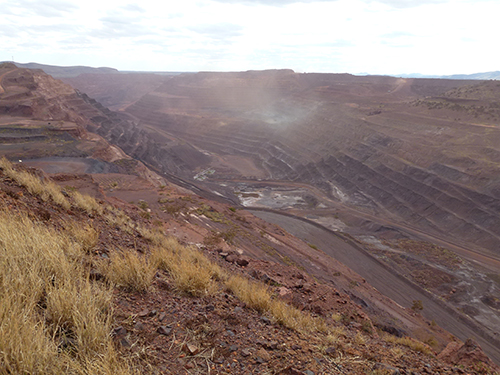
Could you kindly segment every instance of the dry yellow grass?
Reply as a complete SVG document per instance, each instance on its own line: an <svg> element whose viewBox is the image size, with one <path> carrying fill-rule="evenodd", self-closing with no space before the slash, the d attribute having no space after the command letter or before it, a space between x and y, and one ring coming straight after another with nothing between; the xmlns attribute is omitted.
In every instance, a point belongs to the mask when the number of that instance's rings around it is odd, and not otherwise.
<svg viewBox="0 0 500 375"><path fill-rule="evenodd" d="M429 355L433 353L432 349L429 346L422 342L409 337L403 337L399 338L395 336L388 334L384 336L384 341L405 346L413 350Z"/></svg>
<svg viewBox="0 0 500 375"><path fill-rule="evenodd" d="M253 282L241 276L231 276L225 283L227 288L250 307L262 313L267 313L273 317L279 323L289 328L299 331L311 332L312 331L325 331L327 328L323 320L318 318L314 318L307 314L293 307L278 299L273 299L269 287L259 282Z"/></svg>
<svg viewBox="0 0 500 375"><path fill-rule="evenodd" d="M3 170L4 174L23 186L33 195L39 196L44 201L51 199L58 205L59 205L65 209L68 209L72 206L62 193L58 185L51 181L42 181L37 177L25 171L17 171L13 169L12 164L6 158L0 158L0 166Z"/></svg>
<svg viewBox="0 0 500 375"><path fill-rule="evenodd" d="M14 217L7 212L0 210L0 374L128 374L132 373L126 361L120 359L114 350L110 335L111 330L110 321L112 315L110 290L89 282L82 264L84 253L81 245L70 236L32 222L26 215L18 215Z"/></svg>
<svg viewBox="0 0 500 375"><path fill-rule="evenodd" d="M142 292L147 291L151 285L157 270L155 264L145 257L140 255L134 251L115 251L110 253L110 261L100 261L97 265L101 273L113 284L127 289Z"/></svg>
<svg viewBox="0 0 500 375"><path fill-rule="evenodd" d="M342 326L338 326L336 327L331 327L328 329L328 333L326 337L326 341L329 345L338 344L340 340L346 336L346 332L344 327Z"/></svg>
<svg viewBox="0 0 500 375"><path fill-rule="evenodd" d="M201 252L194 248L181 246L174 238L164 238L162 241L156 240L156 243L161 242L161 246L156 246L153 250L151 255L152 261L158 268L168 271L177 289L182 292L192 295L198 295L211 294L215 291L217 286L216 281L225 277L225 275L219 266L209 261Z"/></svg>
<svg viewBox="0 0 500 375"><path fill-rule="evenodd" d="M108 205L105 210L107 211L104 215L104 217L108 223L108 224L116 226L128 233L131 234L137 226L135 222L131 221L133 220L121 210Z"/></svg>
<svg viewBox="0 0 500 375"><path fill-rule="evenodd" d="M231 276L225 283L229 290L250 307L261 313L267 312L271 303L271 293L268 287L262 283L252 282L245 278L240 276Z"/></svg>
<svg viewBox="0 0 500 375"><path fill-rule="evenodd" d="M99 232L90 225L81 225L69 224L67 227L67 231L69 236L74 239L76 243L78 243L85 252L91 252L93 248L97 245L99 238Z"/></svg>
<svg viewBox="0 0 500 375"><path fill-rule="evenodd" d="M84 210L89 214L97 213L100 215L102 215L104 211L103 207L92 197L88 195L84 195L76 191L72 193L72 197L74 202L76 206Z"/></svg>

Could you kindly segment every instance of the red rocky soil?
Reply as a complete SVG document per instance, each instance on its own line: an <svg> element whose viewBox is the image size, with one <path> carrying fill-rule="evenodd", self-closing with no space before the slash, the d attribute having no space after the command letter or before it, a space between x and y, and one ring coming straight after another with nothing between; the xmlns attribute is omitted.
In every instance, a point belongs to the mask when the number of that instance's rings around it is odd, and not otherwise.
<svg viewBox="0 0 500 375"><path fill-rule="evenodd" d="M453 352L440 359L434 355L421 353L387 339L388 335L375 328L367 314L344 293L317 281L298 268L225 252L222 248L200 247L207 256L232 272L242 274L268 283L278 296L315 315L322 315L331 326L336 336L329 340L322 333L312 334L299 333L277 324L272 317L260 315L222 288L212 296L190 297L177 293L171 283L167 274L159 271L150 290L144 294L131 293L121 289L115 289L115 320L113 333L117 346L124 355L129 356L144 373L167 374L344 374L450 374L485 373L469 355L467 363L462 363ZM11 212L28 211L33 218L58 229L73 221L91 224L99 233L99 241L92 254L96 258L107 258L110 251L119 248L147 253L150 244L136 231L127 232L108 224L104 217L88 214L74 208L68 211L32 196L0 172L0 205ZM144 218L144 210L116 198L109 200L101 189L87 177L60 176L55 180L86 182L88 191L98 192L97 197L106 203L117 205L133 220L144 225L150 225L152 219ZM476 357L481 358L484 369L489 364L478 350ZM174 187L169 187L163 189L173 195ZM101 276L93 270L92 276L98 280Z"/></svg>

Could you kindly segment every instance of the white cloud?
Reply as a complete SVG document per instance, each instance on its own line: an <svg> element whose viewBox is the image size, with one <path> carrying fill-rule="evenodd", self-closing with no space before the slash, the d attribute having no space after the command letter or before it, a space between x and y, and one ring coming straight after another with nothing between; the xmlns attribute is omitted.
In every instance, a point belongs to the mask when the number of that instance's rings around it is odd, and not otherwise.
<svg viewBox="0 0 500 375"><path fill-rule="evenodd" d="M479 71L498 70L496 52L496 38L499 34L497 16L500 12L500 3L495 0L335 0L326 1L284 0L185 0L181 2L144 0L139 3L116 0L101 1L27 0L0 0L3 18L0 28L1 43L0 60L10 60L12 54L21 62L36 61L41 63L75 65L110 66L125 70L238 70L276 68L290 68L302 71L393 73L418 72L430 74L472 73Z"/></svg>

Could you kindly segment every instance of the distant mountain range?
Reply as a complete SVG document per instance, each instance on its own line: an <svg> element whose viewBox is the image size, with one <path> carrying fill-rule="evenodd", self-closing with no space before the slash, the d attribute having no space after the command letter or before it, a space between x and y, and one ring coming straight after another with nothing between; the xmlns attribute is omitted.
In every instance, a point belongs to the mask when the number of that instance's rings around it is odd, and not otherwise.
<svg viewBox="0 0 500 375"><path fill-rule="evenodd" d="M176 75L184 73L182 72L154 71L120 71L114 68L104 67L95 68L86 66L61 66L47 65L35 63L20 63L14 62L15 65L21 68L36 69L41 69L46 73L56 78L65 78L76 77L81 74L87 73L100 74L141 73L151 73L165 75ZM471 74L441 75L426 75L418 73L402 74L389 74L388 76L407 78L423 78L446 79L469 80L500 80L500 71L494 71L492 72L477 73ZM360 73L354 75L371 75L367 73Z"/></svg>
<svg viewBox="0 0 500 375"><path fill-rule="evenodd" d="M500 80L500 71L492 71L494 72L489 72L469 74L444 75L441 76L437 75L425 75L417 73L407 74L392 75L392 76L406 78L427 78L446 79L469 80Z"/></svg>
<svg viewBox="0 0 500 375"><path fill-rule="evenodd" d="M25 64L14 62L15 65L20 68L37 69L41 69L46 73L56 78L63 78L74 77L85 73L89 73L116 74L120 73L117 69L105 67L96 68L84 66L67 66L69 67L59 66L47 65L35 63L27 63Z"/></svg>

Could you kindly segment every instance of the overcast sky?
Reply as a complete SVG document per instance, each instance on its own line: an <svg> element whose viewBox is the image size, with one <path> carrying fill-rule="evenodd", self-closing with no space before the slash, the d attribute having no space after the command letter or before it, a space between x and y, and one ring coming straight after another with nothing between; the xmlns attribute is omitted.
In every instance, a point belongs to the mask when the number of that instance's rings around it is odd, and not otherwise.
<svg viewBox="0 0 500 375"><path fill-rule="evenodd" d="M324 1L302 0L142 0L138 2L123 0L0 0L0 60L14 60L21 63L34 62L62 66L78 65L114 67L121 70L190 71L241 71L255 69L291 68L298 72L315 72L389 74L415 73L432 74L473 73L500 70L499 32L500 0L332 0Z"/></svg>

